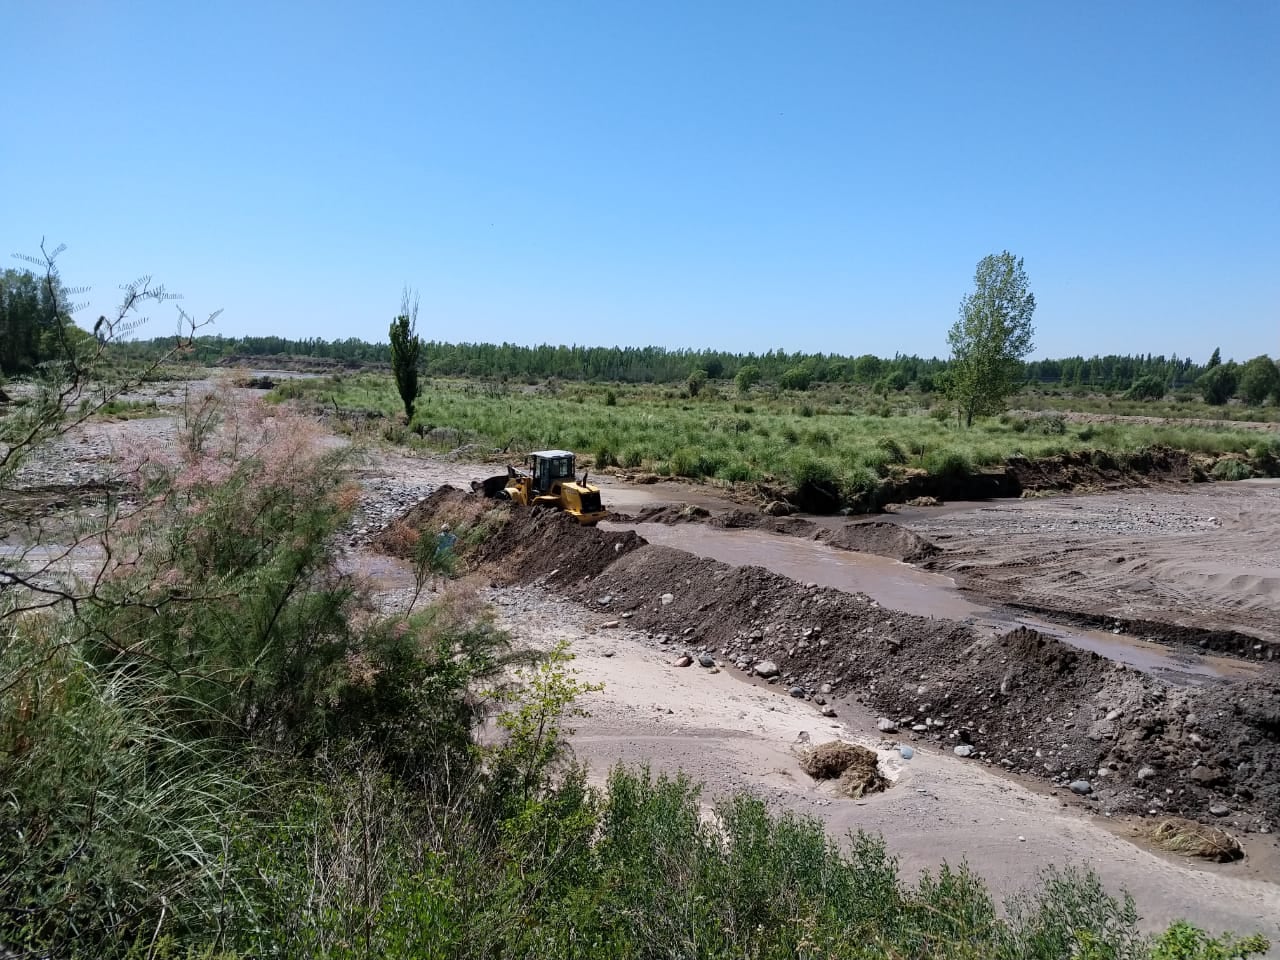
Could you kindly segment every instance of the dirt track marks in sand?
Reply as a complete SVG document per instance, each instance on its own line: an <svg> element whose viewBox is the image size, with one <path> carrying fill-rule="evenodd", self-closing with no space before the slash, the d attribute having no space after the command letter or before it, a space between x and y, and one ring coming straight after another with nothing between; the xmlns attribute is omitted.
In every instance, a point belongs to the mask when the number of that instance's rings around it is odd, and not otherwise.
<svg viewBox="0 0 1280 960"><path fill-rule="evenodd" d="M928 566L955 577L967 590L992 601L1102 617L1166 622L1191 628L1242 631L1267 641L1280 641L1280 484L1264 481L1202 485L1184 490L1154 490L1009 502L902 520L905 526L943 549Z"/></svg>

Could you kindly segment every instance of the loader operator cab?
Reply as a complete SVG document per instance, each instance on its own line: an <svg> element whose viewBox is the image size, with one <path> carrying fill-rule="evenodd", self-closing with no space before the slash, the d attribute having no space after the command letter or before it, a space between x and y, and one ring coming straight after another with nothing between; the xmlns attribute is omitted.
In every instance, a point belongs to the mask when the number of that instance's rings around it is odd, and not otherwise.
<svg viewBox="0 0 1280 960"><path fill-rule="evenodd" d="M548 450L530 453L528 460L534 493L541 495L549 493L554 485L564 482L573 482L575 475L575 456L572 452L561 450Z"/></svg>

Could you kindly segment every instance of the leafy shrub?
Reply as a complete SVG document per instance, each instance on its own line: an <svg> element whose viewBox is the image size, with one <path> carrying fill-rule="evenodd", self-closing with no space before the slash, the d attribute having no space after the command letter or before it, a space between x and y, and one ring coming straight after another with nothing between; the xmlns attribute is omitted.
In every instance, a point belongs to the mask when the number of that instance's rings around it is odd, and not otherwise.
<svg viewBox="0 0 1280 960"><path fill-rule="evenodd" d="M830 431L823 429L815 429L807 432L805 436L805 441L809 446L821 449L829 449L833 446L834 440Z"/></svg>
<svg viewBox="0 0 1280 960"><path fill-rule="evenodd" d="M1223 405L1227 403L1236 391L1238 380L1238 369L1234 363L1228 363L1214 367L1200 377L1197 382L1205 402L1211 405Z"/></svg>
<svg viewBox="0 0 1280 960"><path fill-rule="evenodd" d="M617 394L612 388L605 391L604 400L604 406L613 407L617 405Z"/></svg>
<svg viewBox="0 0 1280 960"><path fill-rule="evenodd" d="M1238 960L1266 952L1270 947L1269 942L1259 934L1239 939L1228 935L1218 939L1183 921L1177 921L1158 937L1150 952L1150 960Z"/></svg>
<svg viewBox="0 0 1280 960"><path fill-rule="evenodd" d="M1141 401L1162 399L1166 391L1166 386L1163 380L1152 375L1148 375L1137 379L1124 394L1124 399Z"/></svg>
<svg viewBox="0 0 1280 960"><path fill-rule="evenodd" d="M1022 421L1026 433L1042 436L1063 436L1067 431L1066 418L1059 414L1049 414L1026 418Z"/></svg>
<svg viewBox="0 0 1280 960"><path fill-rule="evenodd" d="M698 479L716 475L723 462L721 458L702 452L695 451L689 448L681 448L673 453L670 459L670 468L673 475Z"/></svg>
<svg viewBox="0 0 1280 960"><path fill-rule="evenodd" d="M611 448L607 446L602 446L596 450L594 457L594 466L598 470L618 465L619 461Z"/></svg>
<svg viewBox="0 0 1280 960"><path fill-rule="evenodd" d="M904 464L909 460L906 452L898 441L893 437L885 435L877 438L876 447L885 454L886 462L894 464Z"/></svg>
<svg viewBox="0 0 1280 960"><path fill-rule="evenodd" d="M1280 368L1268 355L1261 355L1246 362L1240 370L1239 387L1241 395L1246 402L1252 405L1261 405L1273 397L1280 398Z"/></svg>
<svg viewBox="0 0 1280 960"><path fill-rule="evenodd" d="M733 461L724 465L718 470L717 475L720 479L732 482L747 482L757 479L757 474L749 465L740 461Z"/></svg>
<svg viewBox="0 0 1280 960"><path fill-rule="evenodd" d="M890 373L886 379L886 384L888 388L894 391L900 392L906 389L910 383L910 379L907 373L901 368Z"/></svg>
<svg viewBox="0 0 1280 960"><path fill-rule="evenodd" d="M947 481L954 481L962 479L971 474L973 469L970 460L962 453L955 451L935 451L926 455L923 466L928 473L934 476Z"/></svg>
<svg viewBox="0 0 1280 960"><path fill-rule="evenodd" d="M1248 479L1252 476L1252 471L1246 462L1232 458L1225 458L1217 461L1211 472L1213 479L1221 481L1236 481Z"/></svg>
<svg viewBox="0 0 1280 960"><path fill-rule="evenodd" d="M625 450L621 458L621 465L626 468L631 469L639 468L643 462L643 455L640 448L632 447Z"/></svg>

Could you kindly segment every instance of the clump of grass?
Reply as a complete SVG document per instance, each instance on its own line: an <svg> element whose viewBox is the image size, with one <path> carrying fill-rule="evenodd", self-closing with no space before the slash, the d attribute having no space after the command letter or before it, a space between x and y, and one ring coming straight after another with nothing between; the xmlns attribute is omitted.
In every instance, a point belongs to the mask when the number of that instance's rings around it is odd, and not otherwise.
<svg viewBox="0 0 1280 960"><path fill-rule="evenodd" d="M1041 436L1056 437L1065 435L1067 431L1066 418L1060 414L1054 414L1050 413L1031 416L1008 416L1006 420L1015 432Z"/></svg>
<svg viewBox="0 0 1280 960"><path fill-rule="evenodd" d="M801 760L801 768L810 776L816 779L839 779L839 790L845 795L856 799L867 793L885 790L889 783L888 779L879 771L877 753L867 748L841 741L832 741L814 747L807 751Z"/></svg>
<svg viewBox="0 0 1280 960"><path fill-rule="evenodd" d="M1238 481L1248 479L1252 476L1253 472L1247 463L1235 458L1224 458L1217 461L1211 470L1211 474L1214 479L1220 481Z"/></svg>
<svg viewBox="0 0 1280 960"><path fill-rule="evenodd" d="M1244 850L1238 840L1222 829L1177 817L1167 817L1152 825L1146 832L1146 836L1153 844L1171 852L1221 862L1228 862L1244 858Z"/></svg>
<svg viewBox="0 0 1280 960"><path fill-rule="evenodd" d="M908 460L907 454L898 440L891 436L881 436L876 439L876 448L885 455L884 462L892 464L905 464Z"/></svg>
<svg viewBox="0 0 1280 960"><path fill-rule="evenodd" d="M970 475L974 470L968 457L957 451L949 450L933 451L924 457L924 469L930 474L940 479L950 482L961 480Z"/></svg>

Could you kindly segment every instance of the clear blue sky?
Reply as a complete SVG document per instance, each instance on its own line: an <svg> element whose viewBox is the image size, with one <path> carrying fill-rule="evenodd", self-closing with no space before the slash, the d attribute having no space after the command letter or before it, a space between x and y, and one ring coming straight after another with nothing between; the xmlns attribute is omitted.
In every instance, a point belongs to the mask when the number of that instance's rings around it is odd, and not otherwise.
<svg viewBox="0 0 1280 960"><path fill-rule="evenodd" d="M0 38L0 74L9 104L0 147L0 237L5 253L31 251L43 236L66 244L65 279L94 286L82 323L114 301L114 286L141 273L156 274L198 311L225 308L218 332L384 339L405 282L422 291L421 332L437 339L938 354L980 257L1006 248L1023 257L1038 301L1036 356L1117 352L1280 354L1280 4L1276 0L1046 3L569 3L65 2L8 5ZM169 332L171 313L158 313L148 330Z"/></svg>

